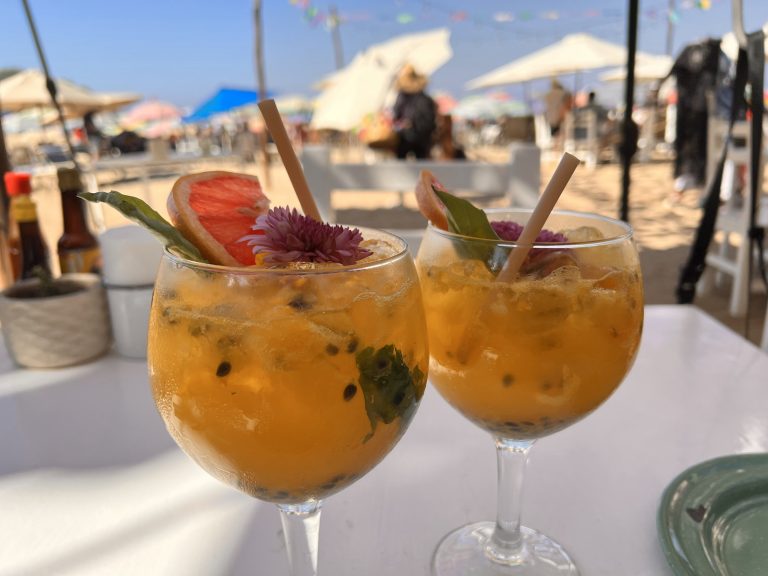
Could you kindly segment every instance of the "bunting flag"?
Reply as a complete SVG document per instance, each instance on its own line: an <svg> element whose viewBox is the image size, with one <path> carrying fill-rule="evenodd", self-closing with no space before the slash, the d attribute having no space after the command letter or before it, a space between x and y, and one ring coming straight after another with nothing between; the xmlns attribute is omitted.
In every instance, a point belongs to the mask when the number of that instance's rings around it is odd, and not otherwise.
<svg viewBox="0 0 768 576"><path fill-rule="evenodd" d="M548 10L540 12L534 12L530 10L522 10L518 12L506 11L490 13L475 12L468 10L458 10L440 9L433 5L418 14L411 12L399 12L384 14L367 11L334 14L328 10L319 8L313 0L289 0L289 4L301 10L304 20L311 26L324 25L329 31L343 24L366 21L390 22L406 26L421 21L435 21L436 12L440 12L450 21L457 24L472 24L481 25L486 24L496 28L518 22L571 20L605 18L623 18L626 12L615 8L592 8L568 10ZM714 4L720 4L726 0L681 0L679 10L665 9L667 2L659 0L658 5L645 10L642 15L645 19L655 21L663 17L673 24L677 24L681 18L681 11L694 10L709 11Z"/></svg>

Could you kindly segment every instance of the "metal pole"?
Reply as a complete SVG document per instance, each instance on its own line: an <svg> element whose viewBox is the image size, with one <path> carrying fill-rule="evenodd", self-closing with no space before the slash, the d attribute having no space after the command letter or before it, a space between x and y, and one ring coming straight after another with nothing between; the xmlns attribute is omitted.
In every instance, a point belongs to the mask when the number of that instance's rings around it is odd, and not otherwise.
<svg viewBox="0 0 768 576"><path fill-rule="evenodd" d="M23 7L25 12L33 39L46 80L46 86L58 115L58 119L62 129L66 144L75 167L78 172L80 172L80 167L76 159L74 148L71 141L69 133L66 127L62 109L57 97L57 89L54 81L50 74L46 58L39 37L37 30L29 5L28 0L22 0Z"/></svg>
<svg viewBox="0 0 768 576"><path fill-rule="evenodd" d="M262 4L262 0L254 0L253 4L254 26L254 42L256 74L259 96L259 100L265 100L267 96L263 48L263 35ZM271 187L270 164L270 159L267 147L268 142L266 122L260 134L260 145L262 152L264 164L264 182L266 187Z"/></svg>
<svg viewBox="0 0 768 576"><path fill-rule="evenodd" d="M674 16L676 9L676 0L669 0L668 9L666 45L666 54L672 57L673 51L673 43L675 23L674 20Z"/></svg>
<svg viewBox="0 0 768 576"><path fill-rule="evenodd" d="M625 91L625 108L623 122L623 131L622 146L623 152L621 156L622 164L622 187L620 213L621 220L629 222L629 205L630 173L632 157L630 153L630 140L637 136L632 119L632 113L634 105L635 63L637 39L639 0L629 0L629 8L627 32L627 57Z"/></svg>
<svg viewBox="0 0 768 576"><path fill-rule="evenodd" d="M4 182L4 174L11 171L11 167L6 148L2 123L2 106L0 101L0 289L3 289L14 282L13 274L8 243L9 229L9 199Z"/></svg>
<svg viewBox="0 0 768 576"><path fill-rule="evenodd" d="M339 70L344 67L344 59L340 33L340 21L337 9L335 5L331 5L329 8L329 20L331 31L334 50L336 70Z"/></svg>

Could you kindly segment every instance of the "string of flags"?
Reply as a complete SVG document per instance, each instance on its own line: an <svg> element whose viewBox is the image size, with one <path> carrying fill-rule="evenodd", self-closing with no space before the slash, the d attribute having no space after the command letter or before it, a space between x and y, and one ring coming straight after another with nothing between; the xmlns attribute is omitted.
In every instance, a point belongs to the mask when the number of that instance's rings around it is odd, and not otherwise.
<svg viewBox="0 0 768 576"><path fill-rule="evenodd" d="M474 13L467 10L445 10L445 15L454 23L470 22L468 23L504 25L514 22L551 21L580 18L621 17L625 13L618 9L587 9L563 11L549 10L538 12L523 10L518 12L506 11L498 11L491 14ZM319 8L312 0L289 0L290 4L301 10L303 18L310 26L324 26L329 29L348 23L366 21L389 22L405 25L427 18L434 19L434 14L402 11L386 14L378 14L368 11L337 13ZM646 8L641 16L651 21L666 19L675 24L681 19L681 12L691 10L710 10L713 4L719 4L725 0L681 0L679 9L659 8Z"/></svg>

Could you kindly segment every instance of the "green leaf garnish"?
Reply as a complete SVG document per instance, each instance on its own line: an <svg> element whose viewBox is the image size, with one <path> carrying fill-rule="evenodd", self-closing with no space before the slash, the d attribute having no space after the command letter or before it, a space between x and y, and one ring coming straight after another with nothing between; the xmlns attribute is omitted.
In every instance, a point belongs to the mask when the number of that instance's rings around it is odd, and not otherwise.
<svg viewBox="0 0 768 576"><path fill-rule="evenodd" d="M157 212L141 199L125 195L115 191L109 192L98 192L94 193L82 192L77 195L81 198L91 202L105 202L116 209L129 219L145 227L156 236L169 248L185 258L203 263L207 262L195 245L185 238L178 229L168 222Z"/></svg>
<svg viewBox="0 0 768 576"><path fill-rule="evenodd" d="M439 189L433 186L433 190L447 210L447 215L450 231L454 233L469 237L493 240L499 240L498 236L491 226L487 216L484 211L476 207L466 200Z"/></svg>
<svg viewBox="0 0 768 576"><path fill-rule="evenodd" d="M476 207L466 200L439 189L433 186L433 190L446 208L449 230L454 233L473 238L499 241L500 239L492 227L484 211ZM456 245L458 251L466 257L483 261L490 270L496 272L498 267L495 263L498 259L495 244L479 242L461 242Z"/></svg>
<svg viewBox="0 0 768 576"><path fill-rule="evenodd" d="M366 411L370 421L372 430L371 435L375 430L378 422L391 423L396 417L405 417L412 414L424 391L426 380L425 374L417 366L412 370L408 367L400 350L390 344L376 350L372 347L367 347L356 354L356 361L359 372L359 383L364 395Z"/></svg>

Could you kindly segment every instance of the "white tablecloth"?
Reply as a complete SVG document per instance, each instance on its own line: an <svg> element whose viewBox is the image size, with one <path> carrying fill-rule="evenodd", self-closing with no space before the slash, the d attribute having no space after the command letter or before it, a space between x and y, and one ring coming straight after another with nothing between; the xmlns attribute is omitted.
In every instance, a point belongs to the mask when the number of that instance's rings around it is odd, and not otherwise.
<svg viewBox="0 0 768 576"><path fill-rule="evenodd" d="M0 350L0 575L46 576L51 575L284 575L288 573L278 513L272 505L258 502L209 478L174 446L150 400L145 363L110 356L91 364L57 371L29 371L14 369L4 350ZM655 517L662 489L680 472L694 463L722 455L768 449L768 356L693 307L648 307L645 332L638 360L618 392L593 415L573 427L539 442L533 449L526 483L524 522L556 538L569 550L584 576L658 576L670 573L657 543ZM398 576L427 574L433 547L446 532L466 522L495 517L495 454L491 438L450 409L434 390L428 390L412 427L394 451L366 477L326 502L322 515L320 570L326 576Z"/></svg>

